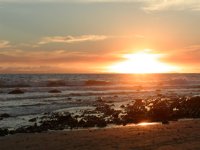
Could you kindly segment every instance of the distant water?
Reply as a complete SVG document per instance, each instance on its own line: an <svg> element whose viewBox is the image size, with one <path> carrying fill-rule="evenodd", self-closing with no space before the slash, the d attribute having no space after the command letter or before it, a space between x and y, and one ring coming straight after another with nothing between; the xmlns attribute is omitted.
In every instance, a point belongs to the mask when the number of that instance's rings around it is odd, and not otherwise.
<svg viewBox="0 0 200 150"><path fill-rule="evenodd" d="M135 98L144 98L150 96L154 96L157 94L183 95L188 96L200 95L200 74L154 74L142 75L120 74L44 74L38 75L32 74L28 75L22 74L2 74L0 77L0 114L7 113L11 115L12 117L4 119L0 121L0 127L16 127L28 122L27 121L30 117L44 113L55 111L70 110L74 110L91 107L93 102L99 97L104 97L117 103L121 103L132 100ZM7 93L17 88L19 88L25 92L24 94L13 95ZM53 89L59 90L63 93L49 93L47 92Z"/></svg>

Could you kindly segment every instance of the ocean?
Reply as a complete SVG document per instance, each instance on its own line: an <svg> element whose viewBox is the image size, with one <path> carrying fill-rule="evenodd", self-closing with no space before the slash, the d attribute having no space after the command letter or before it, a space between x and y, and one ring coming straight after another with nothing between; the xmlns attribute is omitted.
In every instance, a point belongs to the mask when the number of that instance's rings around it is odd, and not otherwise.
<svg viewBox="0 0 200 150"><path fill-rule="evenodd" d="M0 128L16 128L25 125L32 124L28 120L33 117L42 115L46 113L53 112L62 111L77 112L81 110L93 108L93 102L100 98L102 98L113 103L116 108L133 100L139 98L145 99L149 97L155 97L159 94L174 96L195 96L200 95L200 74L0 74L0 114L8 114L11 116L0 120ZM15 89L19 89L25 93L22 94L7 94ZM61 93L51 93L50 90L57 90Z"/></svg>

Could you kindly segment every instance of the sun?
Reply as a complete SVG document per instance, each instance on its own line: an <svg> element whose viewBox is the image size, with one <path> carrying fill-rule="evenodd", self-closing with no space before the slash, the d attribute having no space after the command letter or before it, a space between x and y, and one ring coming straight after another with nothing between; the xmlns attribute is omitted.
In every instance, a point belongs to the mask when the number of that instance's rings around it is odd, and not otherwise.
<svg viewBox="0 0 200 150"><path fill-rule="evenodd" d="M108 69L110 72L119 73L142 73L140 74L147 73L167 73L175 71L176 67L174 66L169 65L160 61L159 59L164 56L162 54L158 54L150 53L150 51L144 50L143 51L131 54L127 54L123 55L123 58L127 59L125 61L114 64L108 67Z"/></svg>

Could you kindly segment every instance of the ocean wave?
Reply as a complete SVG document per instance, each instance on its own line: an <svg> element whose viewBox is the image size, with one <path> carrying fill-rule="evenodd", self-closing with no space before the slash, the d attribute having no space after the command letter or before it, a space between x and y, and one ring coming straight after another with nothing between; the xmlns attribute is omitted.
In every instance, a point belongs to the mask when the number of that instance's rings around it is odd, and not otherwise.
<svg viewBox="0 0 200 150"><path fill-rule="evenodd" d="M47 80L49 81L44 81L32 82L26 83L26 81L19 81L15 82L17 81L10 82L0 81L0 87L3 88L15 88L19 87L17 88L28 87L57 87L74 86L101 86L112 85L112 83L108 81L95 80L79 81L73 81L57 80ZM21 83L18 83L19 82Z"/></svg>
<svg viewBox="0 0 200 150"><path fill-rule="evenodd" d="M19 100L27 100L31 99L32 100L36 99L53 98L58 98L56 99L62 98L66 98L66 99L72 96L74 97L89 96L107 95L111 95L126 94L137 93L137 91L123 91L119 90L121 91L107 91L91 92L93 91L89 92L83 91L76 92L72 92L65 94L64 93L60 94L48 94L44 95L43 93L31 94L16 96L8 96L1 98L3 97L0 97L0 101Z"/></svg>
<svg viewBox="0 0 200 150"><path fill-rule="evenodd" d="M0 106L0 108L5 108L3 107L10 108L22 107L33 106L40 106L45 105L49 105L52 103L45 103L41 102L41 103L27 104L22 104L14 105L10 105ZM54 104L54 103L53 102L53 104Z"/></svg>
<svg viewBox="0 0 200 150"><path fill-rule="evenodd" d="M4 74L6 75L0 75L0 87L3 88L27 87L60 87L93 86L108 86L129 85L135 85L139 86L150 85L157 85L161 84L166 85L195 84L193 85L200 84L200 74L166 74L144 75L131 75L109 74L84 74L62 74L58 75L54 74L33 75L35 74L26 75L20 74L22 75L15 75L7 74L9 75Z"/></svg>

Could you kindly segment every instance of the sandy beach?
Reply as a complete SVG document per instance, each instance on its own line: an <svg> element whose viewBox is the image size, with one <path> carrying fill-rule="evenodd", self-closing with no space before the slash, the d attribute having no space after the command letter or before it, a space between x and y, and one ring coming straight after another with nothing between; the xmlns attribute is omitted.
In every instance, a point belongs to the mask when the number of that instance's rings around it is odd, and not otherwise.
<svg viewBox="0 0 200 150"><path fill-rule="evenodd" d="M42 150L46 149L51 150L99 150L117 150L115 149L124 150L152 150L150 149L161 150L196 150L200 149L200 120L189 120L185 121L171 122L169 125L156 124L146 125L136 125L121 127L110 128L94 129L81 130L48 132L43 133L27 134L20 134L12 135L0 138L0 150L22 150L26 149L31 150Z"/></svg>

